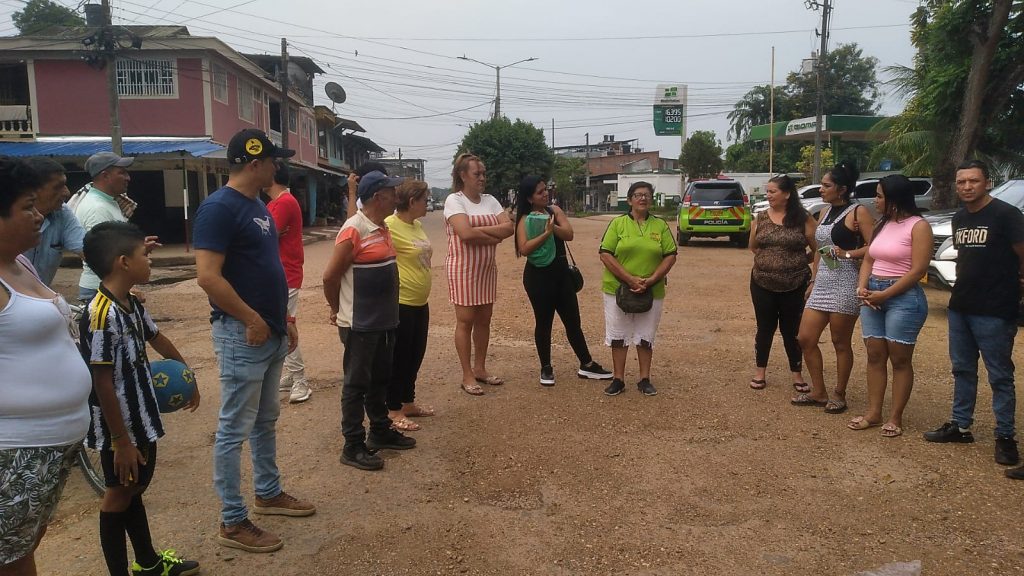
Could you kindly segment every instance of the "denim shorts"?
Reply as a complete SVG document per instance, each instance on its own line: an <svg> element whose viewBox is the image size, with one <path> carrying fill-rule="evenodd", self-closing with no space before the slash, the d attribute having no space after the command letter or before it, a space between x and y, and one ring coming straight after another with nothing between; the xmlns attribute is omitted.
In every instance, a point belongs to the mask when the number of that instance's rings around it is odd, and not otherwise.
<svg viewBox="0 0 1024 576"><path fill-rule="evenodd" d="M878 338L902 344L914 345L928 315L928 303L920 284L915 284L912 288L885 301L878 311L864 304L861 309L861 323L863 339ZM879 279L871 277L868 283L868 291L884 291L898 281L894 279Z"/></svg>

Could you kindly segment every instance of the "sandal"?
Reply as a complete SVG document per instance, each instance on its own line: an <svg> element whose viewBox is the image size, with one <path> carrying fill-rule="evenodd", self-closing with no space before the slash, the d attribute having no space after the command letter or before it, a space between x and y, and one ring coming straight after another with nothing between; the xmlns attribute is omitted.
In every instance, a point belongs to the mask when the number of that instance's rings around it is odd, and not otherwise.
<svg viewBox="0 0 1024 576"><path fill-rule="evenodd" d="M463 390L467 393L471 395L478 396L484 395L483 389L476 383L468 385L464 383L460 385Z"/></svg>
<svg viewBox="0 0 1024 576"><path fill-rule="evenodd" d="M852 430L858 431L880 426L882 422L871 422L864 416L858 416L848 421L847 427Z"/></svg>
<svg viewBox="0 0 1024 576"><path fill-rule="evenodd" d="M486 377L475 377L475 380L480 383L486 384L492 386L498 386L504 384L504 380L496 376L491 375Z"/></svg>
<svg viewBox="0 0 1024 576"><path fill-rule="evenodd" d="M813 398L806 393L802 393L791 399L791 404L797 406L806 406L823 407L827 405L829 401L827 400L817 400Z"/></svg>
<svg viewBox="0 0 1024 576"><path fill-rule="evenodd" d="M767 383L765 379L751 379L750 384L750 388L757 390L761 390L766 387Z"/></svg>
<svg viewBox="0 0 1024 576"><path fill-rule="evenodd" d="M890 423L886 423L881 430L881 436L888 438L894 438L902 435L903 431L901 427Z"/></svg>
<svg viewBox="0 0 1024 576"><path fill-rule="evenodd" d="M406 418L423 417L435 416L435 410L431 407L423 407L413 404L410 410L403 409L402 413Z"/></svg>
<svg viewBox="0 0 1024 576"><path fill-rule="evenodd" d="M392 419L392 429L403 432L420 430L420 425L403 416L396 419Z"/></svg>
<svg viewBox="0 0 1024 576"><path fill-rule="evenodd" d="M809 384L805 382L793 382L793 388L799 393L808 393L812 390Z"/></svg>
<svg viewBox="0 0 1024 576"><path fill-rule="evenodd" d="M829 399L825 406L824 412L830 414L840 414L846 411L848 407L847 406L845 399Z"/></svg>

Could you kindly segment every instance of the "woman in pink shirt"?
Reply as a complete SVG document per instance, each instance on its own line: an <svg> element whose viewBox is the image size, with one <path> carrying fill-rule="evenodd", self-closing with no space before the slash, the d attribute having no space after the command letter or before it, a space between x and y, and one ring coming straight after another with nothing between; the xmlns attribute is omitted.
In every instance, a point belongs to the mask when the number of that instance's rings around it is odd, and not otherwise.
<svg viewBox="0 0 1024 576"><path fill-rule="evenodd" d="M882 436L892 438L902 435L902 416L912 391L914 376L912 358L917 337L927 317L928 303L919 282L926 275L933 248L933 239L930 225L921 218L910 180L903 175L890 175L881 179L876 192L876 207L881 215L860 271L857 295L862 303L861 324L867 355L867 374L868 406L864 415L853 418L847 426L853 430L865 430L882 424L882 410L888 378L887 365L892 365L893 383L891 414L882 427Z"/></svg>

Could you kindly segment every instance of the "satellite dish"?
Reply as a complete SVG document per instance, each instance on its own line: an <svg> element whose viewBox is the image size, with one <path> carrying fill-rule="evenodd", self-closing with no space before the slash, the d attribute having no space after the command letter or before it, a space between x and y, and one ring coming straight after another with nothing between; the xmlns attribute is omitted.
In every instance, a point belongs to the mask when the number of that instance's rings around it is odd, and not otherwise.
<svg viewBox="0 0 1024 576"><path fill-rule="evenodd" d="M346 100L346 92L340 85L335 82L328 82L325 87L325 92L330 100L335 103L344 103Z"/></svg>

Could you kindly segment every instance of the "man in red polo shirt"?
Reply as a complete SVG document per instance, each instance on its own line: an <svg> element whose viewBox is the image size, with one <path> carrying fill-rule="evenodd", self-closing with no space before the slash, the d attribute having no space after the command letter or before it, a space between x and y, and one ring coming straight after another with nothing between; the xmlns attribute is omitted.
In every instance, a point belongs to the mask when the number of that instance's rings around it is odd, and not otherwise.
<svg viewBox="0 0 1024 576"><path fill-rule="evenodd" d="M296 317L300 290L302 286L304 254L302 232L303 221L301 208L289 189L290 173L288 165L283 162L279 162L274 178L274 184L265 191L271 200L266 206L274 220L278 233L280 258L284 269L288 288L287 316L291 319ZM308 400L312 393L305 376L303 359L300 348L296 347L285 359L279 391L290 391L289 403L299 403Z"/></svg>

